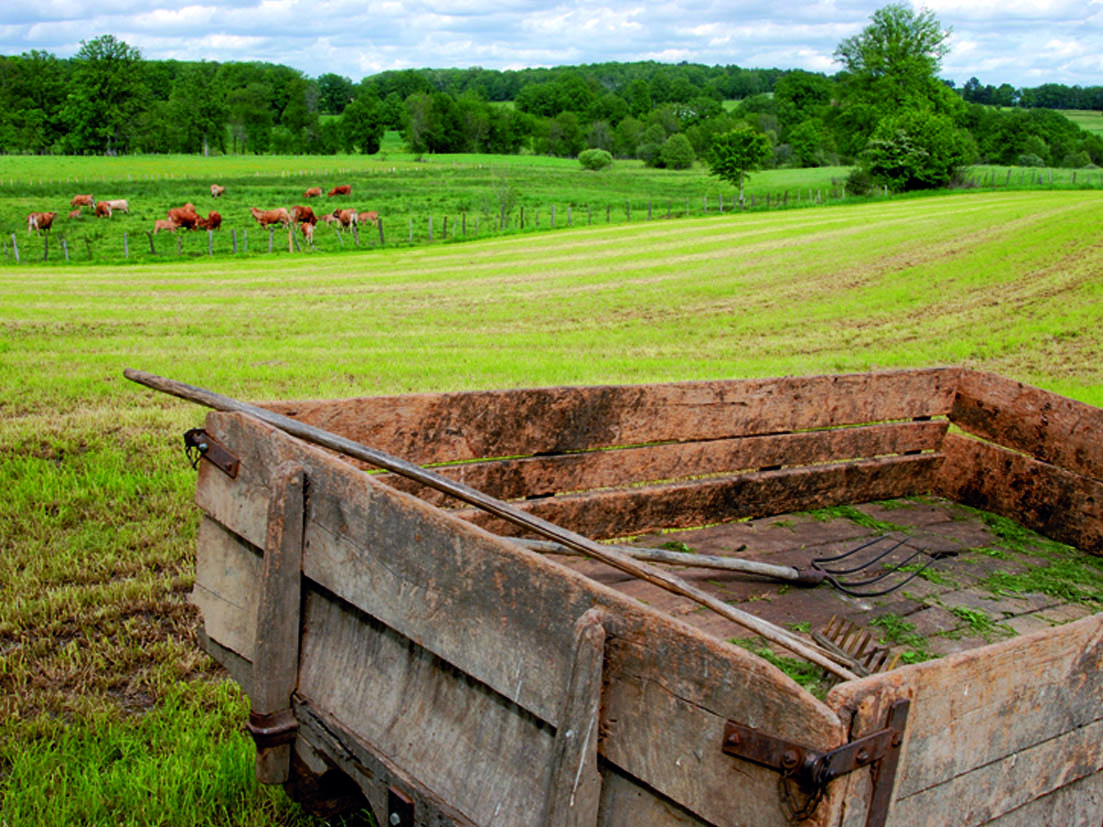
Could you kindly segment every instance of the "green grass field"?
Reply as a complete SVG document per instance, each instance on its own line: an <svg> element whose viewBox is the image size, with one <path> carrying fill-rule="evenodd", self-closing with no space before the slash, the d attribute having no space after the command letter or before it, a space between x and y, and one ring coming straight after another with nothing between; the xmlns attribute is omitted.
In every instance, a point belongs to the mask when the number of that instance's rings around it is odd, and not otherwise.
<svg viewBox="0 0 1103 827"><path fill-rule="evenodd" d="M1092 110L1069 110L1064 112L1067 117L1083 129L1096 134L1103 135L1103 112Z"/></svg>
<svg viewBox="0 0 1103 827"><path fill-rule="evenodd" d="M0 824L310 824L277 790L252 783L251 743L241 730L246 703L196 646L196 614L189 605L197 515L192 499L195 477L181 450L181 432L202 422L203 410L132 385L120 375L126 366L151 371L251 401L420 391L788 375L955 364L993 371L1103 406L1103 249L1097 241L1103 190L983 191L822 207L587 226L348 255L205 257L118 266L96 262L0 269L0 585ZM414 189L419 172L367 173Z"/></svg>

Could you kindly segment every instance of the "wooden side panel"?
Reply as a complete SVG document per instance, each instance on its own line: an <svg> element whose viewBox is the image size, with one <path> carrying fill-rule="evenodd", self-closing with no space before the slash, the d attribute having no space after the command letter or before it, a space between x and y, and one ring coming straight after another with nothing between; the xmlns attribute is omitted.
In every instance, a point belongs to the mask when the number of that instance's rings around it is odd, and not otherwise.
<svg viewBox="0 0 1103 827"><path fill-rule="evenodd" d="M736 767L719 749L725 719L747 721L819 749L834 748L844 737L835 714L767 663L736 647L723 643L580 575L374 481L344 463L245 416L212 413L206 428L243 460L237 482L244 494L260 486L252 477L292 456L307 468L308 502L304 575L352 611L364 613L348 628L369 623L386 628L410 651L421 651L453 671L452 683L477 684L519 716L553 733L570 673L574 624L591 607L603 611L608 640L599 752L626 774L713 822L756 824L783 823L774 774ZM437 760L454 750L463 755L472 743L513 757L512 746L489 746L486 717L450 688L417 665L418 694L444 697L457 719L427 714L400 725L364 719L381 688L370 680L406 680L402 658L367 651L344 654L330 647L339 632L326 630L340 620L307 621L300 691L322 710L338 709L358 737L369 724L389 738L423 738L420 748ZM232 530L242 532L258 523L247 496L222 512L237 521ZM529 743L522 765L530 772L545 748ZM531 723L503 730L531 743ZM378 679L359 675L367 662L379 663ZM396 743L393 748L415 760L414 747ZM640 691L662 700L640 707ZM456 785L471 783L465 770L457 769ZM406 714L394 699L395 715ZM351 648L356 634L345 630Z"/></svg>
<svg viewBox="0 0 1103 827"><path fill-rule="evenodd" d="M341 400L267 403L265 407L420 464L482 458L572 452L611 446L715 439L943 415L950 411L959 368L935 369L842 375L618 386L564 387L518 390L409 395Z"/></svg>
<svg viewBox="0 0 1103 827"><path fill-rule="evenodd" d="M614 765L606 765L603 769L602 795L598 821L599 827L639 827L643 825L650 827L702 827L706 824L691 813L620 773Z"/></svg>
<svg viewBox="0 0 1103 827"><path fill-rule="evenodd" d="M967 432L1075 473L1103 482L1103 410L1062 396L992 374L966 370L962 374L950 417L953 422Z"/></svg>
<svg viewBox="0 0 1103 827"><path fill-rule="evenodd" d="M545 769L550 764L554 742L554 730L506 699L371 618L323 594L312 591L306 601L299 693L342 725L475 824L502 827L539 825L543 816L541 804L546 793Z"/></svg>
<svg viewBox="0 0 1103 827"><path fill-rule="evenodd" d="M844 719L884 692L912 698L892 824L984 823L1078 779L1100 771L1103 760L1103 615L1095 615L1071 624L837 686L827 698Z"/></svg>
<svg viewBox="0 0 1103 827"><path fill-rule="evenodd" d="M259 587L263 567L260 549L245 542L205 515L199 526L197 542L198 547L195 582L191 598L203 617L206 634L213 640L251 662L255 649L257 612L260 592Z"/></svg>
<svg viewBox="0 0 1103 827"><path fill-rule="evenodd" d="M774 468L788 468L937 450L949 424L944 420L936 421L888 424L690 443L672 443L621 449L460 464L433 468L436 472L503 500L621 486L642 482L665 481ZM456 502L446 495L393 474L382 474L377 477L396 489L408 491L433 504L451 505Z"/></svg>
<svg viewBox="0 0 1103 827"><path fill-rule="evenodd" d="M610 538L665 528L683 528L731 520L930 492L942 454L930 453L918 455L759 473L681 483L546 498L515 504L538 516L569 529L594 538ZM456 513L502 536L516 535L520 530L510 523L471 508Z"/></svg>
<svg viewBox="0 0 1103 827"><path fill-rule="evenodd" d="M1054 466L988 443L954 434L948 434L944 441L945 460L936 482L936 493L964 504L1010 517L1030 529L1094 554L1103 554L1103 483L1062 470Z"/></svg>
<svg viewBox="0 0 1103 827"><path fill-rule="evenodd" d="M1059 789L1041 798L1037 799L990 822L993 827L1035 827L1046 824L1059 825L1063 827L1098 827L1103 821L1103 773L1096 773Z"/></svg>

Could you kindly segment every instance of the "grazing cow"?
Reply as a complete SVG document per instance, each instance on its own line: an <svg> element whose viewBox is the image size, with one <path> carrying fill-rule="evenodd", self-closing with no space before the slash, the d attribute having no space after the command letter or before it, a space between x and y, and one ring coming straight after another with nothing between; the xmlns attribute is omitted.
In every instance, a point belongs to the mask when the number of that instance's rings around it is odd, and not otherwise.
<svg viewBox="0 0 1103 827"><path fill-rule="evenodd" d="M82 210L79 206L77 209L73 210L69 213L69 219L78 219L82 217Z"/></svg>
<svg viewBox="0 0 1103 827"><path fill-rule="evenodd" d="M89 194L78 194L71 199L70 206L75 207L85 206L94 207L95 203L91 195Z"/></svg>
<svg viewBox="0 0 1103 827"><path fill-rule="evenodd" d="M294 205L289 210L290 219L294 222L307 222L313 225L317 223L317 218L313 210L309 206Z"/></svg>
<svg viewBox="0 0 1103 827"><path fill-rule="evenodd" d="M313 238L315 225L305 221L299 224L302 233L307 242L313 245Z"/></svg>
<svg viewBox="0 0 1103 827"><path fill-rule="evenodd" d="M129 205L127 200L120 199L116 200L111 200L100 203L105 203L114 211L129 213Z"/></svg>
<svg viewBox="0 0 1103 827"><path fill-rule="evenodd" d="M181 227L191 230L196 229L199 219L199 217L194 208L194 205L189 202L182 207L170 208L167 212L167 217Z"/></svg>
<svg viewBox="0 0 1103 827"><path fill-rule="evenodd" d="M225 190L225 186L220 186L216 184L212 184L210 188L211 198L217 198L224 194Z"/></svg>
<svg viewBox="0 0 1103 827"><path fill-rule="evenodd" d="M322 189L316 186L308 189L304 192L304 198L319 197L322 195Z"/></svg>
<svg viewBox="0 0 1103 827"><path fill-rule="evenodd" d="M112 217L112 209L109 202L97 202L95 206L95 215L97 218L101 218L105 217L110 218Z"/></svg>
<svg viewBox="0 0 1103 827"><path fill-rule="evenodd" d="M328 194L329 198L340 195L350 195L351 191L350 185L340 185L334 187Z"/></svg>
<svg viewBox="0 0 1103 827"><path fill-rule="evenodd" d="M197 223L197 224L200 229L211 230L219 230L221 226L222 218L218 212L210 211L206 219L200 218Z"/></svg>
<svg viewBox="0 0 1103 827"><path fill-rule="evenodd" d="M339 218L338 218L331 214L322 214L318 219L318 220L327 224L340 223Z"/></svg>
<svg viewBox="0 0 1103 827"><path fill-rule="evenodd" d="M155 223L153 233L155 234L161 231L166 231L173 232L180 226L173 219L166 219L162 220L155 220Z"/></svg>
<svg viewBox="0 0 1103 827"><path fill-rule="evenodd" d="M28 235L33 231L47 231L51 229L53 221L57 214L56 212L32 212L27 216L28 224Z"/></svg>
<svg viewBox="0 0 1103 827"><path fill-rule="evenodd" d="M263 227L278 223L286 225L290 224L290 217L286 208L263 211L251 206L250 211L255 220Z"/></svg>
<svg viewBox="0 0 1103 827"><path fill-rule="evenodd" d="M349 209L345 210L336 210L331 214L338 220L342 227L349 227L356 222L358 213L354 210Z"/></svg>
<svg viewBox="0 0 1103 827"><path fill-rule="evenodd" d="M378 220L378 211L362 211L358 213L357 223L362 225L368 223L375 225Z"/></svg>

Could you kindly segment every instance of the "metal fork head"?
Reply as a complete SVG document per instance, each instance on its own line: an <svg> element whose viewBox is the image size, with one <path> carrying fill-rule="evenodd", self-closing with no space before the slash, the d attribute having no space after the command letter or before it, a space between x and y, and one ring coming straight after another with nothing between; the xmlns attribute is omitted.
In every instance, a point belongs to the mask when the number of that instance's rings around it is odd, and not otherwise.
<svg viewBox="0 0 1103 827"><path fill-rule="evenodd" d="M874 673L893 670L899 660L899 654L889 660L889 647L878 644L869 630L861 627L841 616L833 616L821 632L813 632L814 640L836 655L846 659L846 665L857 674L864 677Z"/></svg>
<svg viewBox="0 0 1103 827"><path fill-rule="evenodd" d="M839 555L814 558L811 563L812 568L823 573L826 581L839 591L855 597L876 597L895 591L920 574L937 560L956 555L956 552L939 552L932 554L919 550L910 551L904 547L909 538L905 536L899 539L888 534L876 537ZM888 585L879 585L888 580Z"/></svg>

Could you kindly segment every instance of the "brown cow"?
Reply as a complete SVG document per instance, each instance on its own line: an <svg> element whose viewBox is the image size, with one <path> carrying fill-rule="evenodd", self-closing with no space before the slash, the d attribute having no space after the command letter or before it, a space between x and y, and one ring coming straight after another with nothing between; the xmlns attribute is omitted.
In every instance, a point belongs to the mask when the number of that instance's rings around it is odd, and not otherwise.
<svg viewBox="0 0 1103 827"><path fill-rule="evenodd" d="M89 194L78 194L71 199L70 206L73 207L85 206L94 207L95 203L91 195Z"/></svg>
<svg viewBox="0 0 1103 827"><path fill-rule="evenodd" d="M116 200L110 200L105 203L110 207L112 211L117 211L127 213L129 213L129 204L127 200L120 199Z"/></svg>
<svg viewBox="0 0 1103 827"><path fill-rule="evenodd" d="M313 246L313 238L315 225L304 221L299 225L304 238Z"/></svg>
<svg viewBox="0 0 1103 827"><path fill-rule="evenodd" d="M340 195L350 195L351 191L350 185L340 185L334 187L328 194L329 198Z"/></svg>
<svg viewBox="0 0 1103 827"><path fill-rule="evenodd" d="M362 211L358 213L357 222L359 224L371 223L373 226L378 222L378 211Z"/></svg>
<svg viewBox="0 0 1103 827"><path fill-rule="evenodd" d="M181 227L192 230L196 229L199 218L192 203L188 202L182 207L170 208L167 212L167 217Z"/></svg>
<svg viewBox="0 0 1103 827"><path fill-rule="evenodd" d="M316 186L308 189L304 192L304 198L319 197L322 195L322 189Z"/></svg>
<svg viewBox="0 0 1103 827"><path fill-rule="evenodd" d="M319 221L327 224L340 223L339 218L338 218L331 214L324 214L318 217Z"/></svg>
<svg viewBox="0 0 1103 827"><path fill-rule="evenodd" d="M255 220L263 227L273 224L280 223L286 225L290 224L290 217L286 208L263 211L251 206L250 211Z"/></svg>
<svg viewBox="0 0 1103 827"><path fill-rule="evenodd" d="M225 190L225 187L216 184L212 184L210 188L211 198L217 198L224 194Z"/></svg>
<svg viewBox="0 0 1103 827"><path fill-rule="evenodd" d="M218 212L210 211L206 219L200 218L197 223L197 224L200 229L211 230L219 230L221 226L222 218Z"/></svg>
<svg viewBox="0 0 1103 827"><path fill-rule="evenodd" d="M155 234L161 231L165 231L174 232L179 226L173 219L165 219L163 220L155 220L155 223L153 233Z"/></svg>
<svg viewBox="0 0 1103 827"><path fill-rule="evenodd" d="M33 231L47 231L51 229L53 221L57 214L56 212L32 212L27 216L28 222L28 235Z"/></svg>
<svg viewBox="0 0 1103 827"><path fill-rule="evenodd" d="M292 221L297 222L307 222L313 225L317 223L317 218L313 210L309 206L294 205L289 210L289 215Z"/></svg>
<svg viewBox="0 0 1103 827"><path fill-rule="evenodd" d="M356 222L358 213L354 210L349 209L345 210L336 210L332 213L333 217L337 219L343 227L349 227Z"/></svg>
<svg viewBox="0 0 1103 827"><path fill-rule="evenodd" d="M73 210L69 213L69 219L78 219L82 217L82 210L79 206L77 209Z"/></svg>
<svg viewBox="0 0 1103 827"><path fill-rule="evenodd" d="M112 217L112 208L108 202L97 202L95 206L95 215L97 218L101 218L105 217L110 218Z"/></svg>

